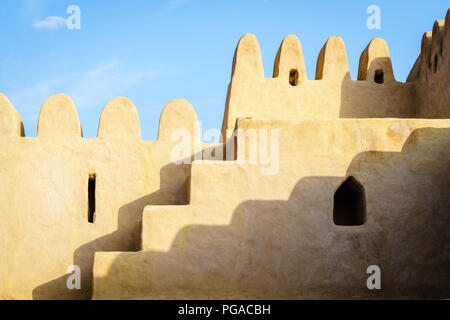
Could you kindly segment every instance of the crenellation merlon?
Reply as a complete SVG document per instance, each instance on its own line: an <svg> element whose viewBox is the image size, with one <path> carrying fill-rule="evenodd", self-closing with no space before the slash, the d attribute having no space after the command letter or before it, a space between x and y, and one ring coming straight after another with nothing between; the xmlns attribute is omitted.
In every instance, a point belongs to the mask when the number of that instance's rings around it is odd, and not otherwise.
<svg viewBox="0 0 450 320"><path fill-rule="evenodd" d="M40 110L37 129L37 139L58 140L83 139L82 129L76 106L70 97L64 94L56 94L45 100ZM131 100L125 97L115 97L108 102L103 109L99 120L98 133L96 138L101 139L131 141L141 141L141 129L139 116L136 107ZM173 143L172 136L173 132L178 129L184 129L200 141L200 134L198 126L198 120L195 110L189 102L183 99L176 99L169 102L162 111L159 121L158 140ZM19 137L25 137L22 119L20 114L6 96L0 93L0 134L4 137L14 136Z"/></svg>
<svg viewBox="0 0 450 320"><path fill-rule="evenodd" d="M222 129L222 133L225 137L227 129L232 129L236 120L241 117L250 117L263 120L282 119L288 118L297 120L323 118L416 118L416 82L396 82L387 43L383 39L377 38L373 39L361 54L357 80L351 79L345 45L343 39L336 36L328 39L321 50L317 59L315 80L308 80L306 73L302 48L297 36L288 35L281 43L275 59L272 78L265 78L260 49L257 39L253 34L246 34L240 39L235 52L231 81L229 87Z"/></svg>
<svg viewBox="0 0 450 320"><path fill-rule="evenodd" d="M421 44L421 51L417 60L408 77L408 81L417 83L417 118L446 118L450 117L450 105L448 102L450 98L450 10L448 10L446 15L445 20L436 20L431 31L424 33Z"/></svg>

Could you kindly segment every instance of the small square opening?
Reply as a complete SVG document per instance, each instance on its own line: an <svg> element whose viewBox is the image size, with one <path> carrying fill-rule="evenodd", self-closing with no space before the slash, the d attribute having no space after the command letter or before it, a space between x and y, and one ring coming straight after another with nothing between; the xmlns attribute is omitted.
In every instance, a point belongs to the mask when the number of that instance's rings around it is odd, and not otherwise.
<svg viewBox="0 0 450 320"><path fill-rule="evenodd" d="M375 73L374 78L374 82L378 84L383 84L384 82L384 74L382 70L376 70Z"/></svg>

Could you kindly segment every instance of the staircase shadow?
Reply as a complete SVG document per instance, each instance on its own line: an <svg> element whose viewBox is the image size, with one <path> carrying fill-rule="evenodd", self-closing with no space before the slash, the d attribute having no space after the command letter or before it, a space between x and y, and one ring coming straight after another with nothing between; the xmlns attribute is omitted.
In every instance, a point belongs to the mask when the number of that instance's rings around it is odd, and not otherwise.
<svg viewBox="0 0 450 320"><path fill-rule="evenodd" d="M333 224L333 194L346 177L307 177L300 179L293 189L287 201L271 201L249 200L242 203L234 210L230 224L224 226L190 225L183 228L177 233L168 252L143 251L136 253L121 253L111 265L106 276L95 279L99 292L98 298L115 298L114 291L120 298L179 299L306 299L417 298L448 298L450 294L450 251L448 246L450 235L450 129L423 128L412 131L400 152L363 152L355 156L347 171L347 176L352 175L364 185L367 198L367 223L362 227L341 227ZM382 290L367 290L367 267L374 264L380 266L382 273ZM124 266L132 266L132 272L124 272ZM134 287L127 287L130 282Z"/></svg>
<svg viewBox="0 0 450 320"><path fill-rule="evenodd" d="M181 165L187 177L190 171L190 164L182 164L178 165L171 163L160 169L160 190L137 199L122 206L118 211L118 226L116 231L89 242L77 248L73 254L73 264L80 267L81 271L81 290L69 290L66 285L67 281L71 274L65 274L58 278L45 283L33 289L32 295L33 299L41 300L56 299L64 300L69 299L90 299L92 294L92 270L95 252L104 251L139 251L141 244L141 231L142 213L145 206L150 205L181 205L186 203L187 185L188 179L186 178L183 184L176 185L173 178L179 171Z"/></svg>
<svg viewBox="0 0 450 320"><path fill-rule="evenodd" d="M90 299L92 290L92 270L95 252L106 251L134 251L121 253L111 266L106 277L96 279L99 285L112 283L125 290L128 277L139 277L139 298L199 298L203 299L252 298L278 299L313 298L441 298L450 296L450 252L448 248L450 237L450 129L423 128L414 130L407 139L401 152L364 152L355 156L347 171L347 176L351 175L358 179L365 188L367 199L367 222L363 228L339 227L333 224L333 194L346 177L303 177L294 187L287 201L279 200L270 201L250 200L242 202L235 210L230 224L225 226L190 225L178 231L169 252L140 251L142 209L149 204L172 204L175 199L165 196L172 187L169 180L174 164L166 165L161 171L161 190L121 206L118 215L118 230L79 247L74 253L74 263L82 268L82 290L67 291L66 282L69 275L64 275L33 289L33 299ZM379 265L383 273L383 289L381 293L367 290L365 283L367 277L366 268L373 264ZM119 269L131 258L133 262L133 274L124 275ZM130 292L123 294L129 298L137 298Z"/></svg>

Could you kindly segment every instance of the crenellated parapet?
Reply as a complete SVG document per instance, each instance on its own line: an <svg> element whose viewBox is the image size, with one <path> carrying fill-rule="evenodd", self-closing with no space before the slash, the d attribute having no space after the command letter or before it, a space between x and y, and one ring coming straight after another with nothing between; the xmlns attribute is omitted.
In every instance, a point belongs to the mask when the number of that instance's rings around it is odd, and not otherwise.
<svg viewBox="0 0 450 320"><path fill-rule="evenodd" d="M37 139L68 141L75 139L82 139L82 128L76 107L72 100L66 94L57 94L48 98L42 105L38 120ZM117 143L128 142L142 142L140 120L136 107L130 99L123 97L116 97L109 101L105 106L100 116L97 138L83 140L87 141L95 139L117 141ZM157 141L173 143L177 142L172 133L177 130L186 130L190 136L195 137L200 141L200 132L198 132L198 119L193 107L189 102L183 99L175 99L167 104L162 111L159 121L159 128ZM25 137L21 116L5 95L0 93L0 125L1 141L9 137Z"/></svg>
<svg viewBox="0 0 450 320"><path fill-rule="evenodd" d="M265 78L259 45L255 35L245 34L239 41L234 57L231 81L228 92L227 102L222 130L224 135L226 130L234 128L236 120L241 117L250 117L263 120L286 119L297 120L315 118L412 118L416 115L415 83L402 83L395 80L388 46L384 40L377 38L371 41L361 55L357 81L351 80L345 45L341 37L332 37L325 43L318 56L315 80L307 79L301 44L295 35L289 35L283 40L277 53L273 69L273 78Z"/></svg>
<svg viewBox="0 0 450 320"><path fill-rule="evenodd" d="M26 137L20 114L6 97L0 95L0 299L116 299L169 298L190 299L421 298L447 298L450 294L450 253L447 249L450 207L448 173L450 154L450 119L398 119L403 118L450 118L449 90L450 12L444 21L436 21L432 31L424 34L421 52L406 83L396 81L387 44L383 39L373 39L361 54L357 80L351 80L345 44L340 37L330 37L318 54L315 80L307 78L301 43L295 35L289 35L281 43L274 62L272 78L265 78L259 45L255 35L246 34L240 40L235 53L222 130L233 129L225 144L208 145L201 142L197 115L189 102L183 99L171 100L161 112L157 141L142 141L141 124L136 107L129 98L117 97L107 103L100 116L97 137L84 139L76 106L68 96L60 94L49 97L41 106L36 137ZM382 266L383 290L367 290L367 266ZM69 290L66 284L73 266L81 267L81 290ZM226 151L227 161L221 161L222 151Z"/></svg>
<svg viewBox="0 0 450 320"><path fill-rule="evenodd" d="M122 97L114 98L106 104L100 117L97 138L83 139L79 117L73 101L65 94L57 94L48 98L43 104L39 115L37 137L25 137L20 114L4 95L0 95L0 190L4 201L0 201L0 260L0 298L5 297L20 299L69 299L90 298L92 281L91 273L95 251L127 251L140 249L140 229L142 210L148 204L163 205L178 205L186 203L190 165L189 161L176 166L175 161L189 158L209 145L201 143L196 113L187 100L177 99L167 104L161 114L158 139L154 141L142 141L139 117L135 106L129 99ZM67 276L67 268L73 264L82 268L82 290L67 290L65 283ZM191 141L180 140L178 135L172 134L181 128L185 129ZM175 147L184 152L174 154ZM30 262L41 261L31 268Z"/></svg>
<svg viewBox="0 0 450 320"><path fill-rule="evenodd" d="M408 81L417 83L417 117L426 118L450 118L450 105L449 101L450 97L450 8L447 12L445 20L436 20L431 31L427 32L422 36L421 50L420 54L408 78Z"/></svg>

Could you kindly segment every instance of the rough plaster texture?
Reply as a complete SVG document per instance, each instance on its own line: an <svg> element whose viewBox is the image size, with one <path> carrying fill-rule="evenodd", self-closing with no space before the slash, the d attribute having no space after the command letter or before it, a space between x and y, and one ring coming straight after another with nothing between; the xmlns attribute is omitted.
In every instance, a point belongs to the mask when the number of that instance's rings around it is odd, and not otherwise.
<svg viewBox="0 0 450 320"><path fill-rule="evenodd" d="M421 52L414 67L411 72L408 80L414 80L418 82L417 116L423 118L450 118L450 88L448 84L450 83L450 13L448 12L445 19L436 21L431 32L426 32L423 36L421 46Z"/></svg>
<svg viewBox="0 0 450 320"><path fill-rule="evenodd" d="M307 80L301 46L297 38L291 35L285 38L281 44L275 61L273 78L265 78L259 46L255 36L247 33L240 40L235 53L231 82L229 88L222 130L224 137L227 129L234 129L237 118L245 116L263 120L271 120L275 118L297 120L315 118L384 118L388 117L407 118L414 118L416 114L416 83L403 83L395 81L388 49L384 40L378 38L371 41L361 56L357 82L350 79L346 50L343 40L339 37L332 37L326 42L319 55L316 71L316 80ZM298 85L292 86L289 82L289 70L298 70ZM382 70L384 74L384 84L374 83L374 70Z"/></svg>
<svg viewBox="0 0 450 320"><path fill-rule="evenodd" d="M141 217L144 206L150 204L184 204L186 200L186 188L190 165L174 165L171 158L173 147L178 143L166 138L171 131L180 127L195 130L194 122L196 115L189 103L182 99L175 100L167 105L162 114L160 122L159 139L155 141L141 141L140 126L136 109L130 100L120 97L114 99L106 105L101 115L97 139L82 139L80 124L75 107L67 96L59 94L51 97L44 104L41 110L36 138L21 137L20 115L4 96L0 96L1 125L0 188L3 199L0 204L0 297L17 299L91 298L93 257L95 251L135 251L140 249ZM96 173L96 208L94 224L88 223L88 176ZM80 266L82 271L82 289L70 291L66 288L67 267L74 264ZM192 143L192 150L189 155L198 151Z"/></svg>
<svg viewBox="0 0 450 320"><path fill-rule="evenodd" d="M316 80L307 80L300 42L294 35L284 39L277 54L272 79L265 78L258 43L253 35L244 35L237 46L227 98L222 130L239 128L244 130L279 129L279 170L273 175L261 175L262 163L248 164L250 145L241 131L237 135L238 152L235 161L195 161L191 164L174 164L173 151L182 144L184 152L177 159L188 159L222 150L225 145L207 145L200 142L196 115L189 103L181 99L170 102L162 112L157 141L141 141L137 110L127 98L118 97L109 102L102 113L97 138L83 140L77 112L71 100L65 95L51 96L41 108L37 138L26 138L20 116L5 96L0 95L0 193L0 297L6 299L62 299L250 298L448 298L450 294L450 179L449 18L448 12L445 21L437 21L432 31L424 35L421 52L405 84L395 80L387 44L381 39L373 39L361 55L357 82L350 79L344 43L339 37L330 37L318 55ZM336 226L333 220L334 193L350 175L360 184L365 196L365 223L361 226ZM369 291L366 287L367 266L377 264L382 269L382 290ZM96 206L94 223L88 223L88 177L94 172L96 176ZM82 268L82 290L66 289L67 267L74 264ZM190 144L172 137L178 129L187 130L193 139ZM375 74L382 70L384 83L377 83Z"/></svg>
<svg viewBox="0 0 450 320"><path fill-rule="evenodd" d="M144 209L142 251L137 253L96 253L94 271L95 277L94 298L154 299L167 298L215 298L219 299L238 298L290 299L295 298L441 298L450 296L450 253L448 249L450 221L450 148L450 120L420 120L378 119L338 120L307 120L295 122L243 120L238 122L242 129L278 128L280 132L280 171L274 176L261 176L259 165L238 165L232 162L210 161L194 162L191 169L190 204L182 206L148 206ZM333 222L333 194L348 176L352 176L364 186L367 204L367 222L361 227L336 226ZM373 264L379 265L383 271L382 290L369 291L366 286L367 267Z"/></svg>

